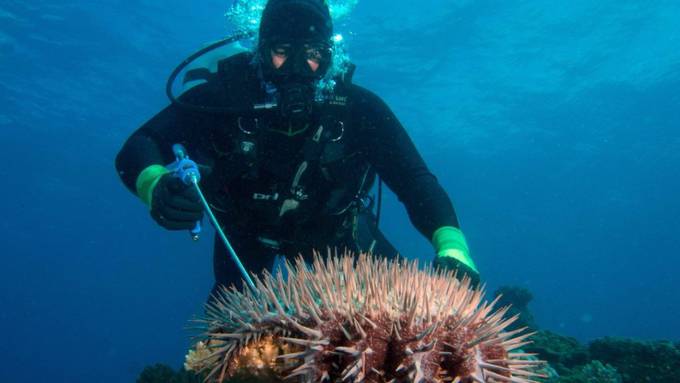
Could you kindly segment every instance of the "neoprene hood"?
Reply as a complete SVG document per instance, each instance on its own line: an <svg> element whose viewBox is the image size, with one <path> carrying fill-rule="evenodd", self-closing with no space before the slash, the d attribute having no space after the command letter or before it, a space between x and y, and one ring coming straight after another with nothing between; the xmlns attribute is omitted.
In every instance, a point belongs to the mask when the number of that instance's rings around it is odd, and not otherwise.
<svg viewBox="0 0 680 383"><path fill-rule="evenodd" d="M332 36L333 30L332 19L325 0L269 0L262 14L259 33L260 46L270 43L274 40L282 41L314 41L329 42Z"/></svg>
<svg viewBox="0 0 680 383"><path fill-rule="evenodd" d="M263 78L275 85L278 108L285 122L286 130L289 134L292 126L296 132L302 132L308 127L317 89L316 84L327 73L332 61L332 42L333 26L328 6L324 0L269 0L263 12L260 25L258 48ZM280 51L286 57L281 66L274 66L271 55L276 51ZM316 69L311 64L312 60L317 63Z"/></svg>

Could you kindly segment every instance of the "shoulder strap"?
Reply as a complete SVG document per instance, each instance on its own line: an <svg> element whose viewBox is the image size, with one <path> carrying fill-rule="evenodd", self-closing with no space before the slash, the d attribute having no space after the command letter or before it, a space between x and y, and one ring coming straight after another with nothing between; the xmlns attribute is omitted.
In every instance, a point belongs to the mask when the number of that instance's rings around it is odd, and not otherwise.
<svg viewBox="0 0 680 383"><path fill-rule="evenodd" d="M253 106L261 97L261 88L257 73L253 66L253 55L249 52L244 52L221 60L218 64L217 78L221 82L225 93L226 103L236 110L243 111L239 114L251 114L246 111L253 111Z"/></svg>

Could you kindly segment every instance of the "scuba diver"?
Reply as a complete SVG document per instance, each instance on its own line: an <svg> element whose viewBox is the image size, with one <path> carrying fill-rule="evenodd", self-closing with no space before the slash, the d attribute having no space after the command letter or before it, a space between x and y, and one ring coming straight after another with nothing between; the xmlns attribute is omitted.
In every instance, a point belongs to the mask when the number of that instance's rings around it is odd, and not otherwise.
<svg viewBox="0 0 680 383"><path fill-rule="evenodd" d="M457 269L478 283L479 277L449 197L428 168L396 116L378 96L351 82L352 69L336 77L331 91L320 91L320 84L331 73L333 41L332 21L327 4L322 0L270 0L263 11L256 49L220 60L214 73L206 69L187 72L184 81L204 80L190 88L131 135L116 158L116 168L124 184L147 205L154 220L167 230L191 230L202 217L204 210L196 190L174 175L166 166L174 160L172 145L180 143L199 165L202 175L200 186L211 209L248 271L259 272L272 266L276 255L291 257L301 254L309 261L314 249L346 249L357 252L370 252L390 258L398 253L377 227L381 200L374 215L374 202L370 192L378 175L406 207L413 226L433 243L435 253L434 265L448 269ZM214 248L215 290L218 286L241 285L242 277L230 261L225 247L216 238Z"/></svg>

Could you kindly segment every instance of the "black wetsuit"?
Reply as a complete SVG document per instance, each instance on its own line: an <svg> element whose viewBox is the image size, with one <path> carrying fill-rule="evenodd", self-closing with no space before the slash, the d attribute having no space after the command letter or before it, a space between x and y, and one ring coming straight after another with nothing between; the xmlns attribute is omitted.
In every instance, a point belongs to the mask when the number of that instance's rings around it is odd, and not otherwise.
<svg viewBox="0 0 680 383"><path fill-rule="evenodd" d="M126 186L134 193L136 179L142 170L153 164L167 164L173 161L172 144L183 143L192 159L205 166L201 186L246 268L258 272L264 267L270 267L275 254L309 256L314 248L324 250L329 247L347 248L365 251L372 245L375 253L390 257L397 252L374 226L370 215L364 214L357 200L368 191L377 173L405 205L413 225L430 240L435 230L443 226L459 227L453 207L447 195L427 167L401 124L383 101L368 90L352 84L338 83L336 96L313 113L309 126L303 133L292 136L285 135L268 128L282 129L280 120L275 113L207 113L170 105L142 126L127 140L116 160L118 172ZM262 84L248 56L244 54L221 62L218 73L205 84L197 86L182 96L184 102L205 106L242 106L245 111L263 97ZM216 240L214 255L216 284L240 284L240 276L228 257L222 243ZM308 163L296 189L291 186L304 161ZM322 135L317 127L326 126Z"/></svg>

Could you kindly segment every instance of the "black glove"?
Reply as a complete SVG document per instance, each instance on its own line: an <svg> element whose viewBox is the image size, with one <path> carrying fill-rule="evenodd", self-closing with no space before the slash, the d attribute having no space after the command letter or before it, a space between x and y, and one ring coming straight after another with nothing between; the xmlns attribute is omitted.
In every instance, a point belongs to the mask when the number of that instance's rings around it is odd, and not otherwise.
<svg viewBox="0 0 680 383"><path fill-rule="evenodd" d="M193 186L185 184L182 180L169 173L162 176L154 188L152 193L151 210L151 215L156 222L163 227L169 230L188 230L192 229L196 226L196 222L202 219L203 213L203 207L201 203L197 192Z"/></svg>
<svg viewBox="0 0 680 383"><path fill-rule="evenodd" d="M437 269L448 271L456 271L456 275L458 279L462 279L465 274L471 281L471 286L476 288L480 282L480 277L479 273L475 271L468 266L459 261L454 258L450 257L437 256L433 262L433 266Z"/></svg>

